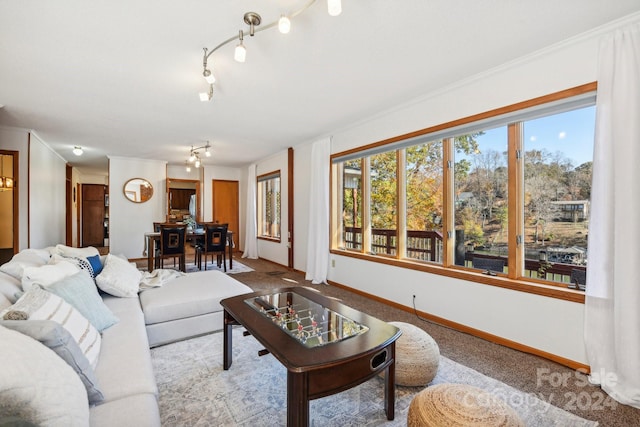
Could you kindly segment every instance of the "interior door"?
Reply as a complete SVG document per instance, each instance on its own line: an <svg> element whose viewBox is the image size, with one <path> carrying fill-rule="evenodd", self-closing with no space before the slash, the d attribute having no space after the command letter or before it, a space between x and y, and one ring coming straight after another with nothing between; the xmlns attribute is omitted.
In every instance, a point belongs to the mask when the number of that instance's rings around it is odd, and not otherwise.
<svg viewBox="0 0 640 427"><path fill-rule="evenodd" d="M96 247L100 247L104 246L104 224L105 202L105 186L97 184L83 184L82 187L82 247L92 246Z"/></svg>
<svg viewBox="0 0 640 427"><path fill-rule="evenodd" d="M239 181L217 180L212 180L212 206L213 222L229 224L229 230L233 231L233 235L236 251L240 242L239 217Z"/></svg>

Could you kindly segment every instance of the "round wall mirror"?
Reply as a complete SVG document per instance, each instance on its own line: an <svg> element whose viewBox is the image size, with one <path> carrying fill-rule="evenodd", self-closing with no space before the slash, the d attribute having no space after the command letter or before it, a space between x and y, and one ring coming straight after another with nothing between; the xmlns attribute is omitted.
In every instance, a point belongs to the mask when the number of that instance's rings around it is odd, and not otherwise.
<svg viewBox="0 0 640 427"><path fill-rule="evenodd" d="M139 178L133 178L126 182L123 189L125 197L129 200L136 203L142 203L148 201L153 195L153 187L150 182L145 179Z"/></svg>

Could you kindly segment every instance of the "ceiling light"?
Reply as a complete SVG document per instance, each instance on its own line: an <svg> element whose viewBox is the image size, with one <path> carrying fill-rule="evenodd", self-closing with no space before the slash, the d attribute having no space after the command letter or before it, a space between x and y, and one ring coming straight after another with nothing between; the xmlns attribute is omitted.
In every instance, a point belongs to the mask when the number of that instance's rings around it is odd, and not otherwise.
<svg viewBox="0 0 640 427"><path fill-rule="evenodd" d="M191 168L188 162L186 162L186 172L191 172Z"/></svg>
<svg viewBox="0 0 640 427"><path fill-rule="evenodd" d="M190 153L188 159L185 163L186 163L187 172L190 172L190 167L189 163L193 163L195 168L199 168L202 164L200 157L200 152L197 150L205 149L205 157L211 157L211 153L210 148L211 148L211 144L208 140L205 145L197 147L191 146Z"/></svg>
<svg viewBox="0 0 640 427"><path fill-rule="evenodd" d="M244 31L240 30L239 35L239 43L236 47L235 49L234 58L237 62L244 63L246 58L246 49L244 45L243 44L243 32Z"/></svg>
<svg viewBox="0 0 640 427"><path fill-rule="evenodd" d="M213 95L213 84L209 84L209 91L207 92L200 92L199 95L200 101L204 102L209 101L212 99Z"/></svg>
<svg viewBox="0 0 640 427"><path fill-rule="evenodd" d="M73 154L77 156L81 156L83 154L83 150L82 147L78 146L74 146L73 151L72 149Z"/></svg>
<svg viewBox="0 0 640 427"><path fill-rule="evenodd" d="M341 4L341 0L327 0L328 11L329 15L333 16L337 16L341 14L342 10Z"/></svg>
<svg viewBox="0 0 640 427"><path fill-rule="evenodd" d="M209 69L205 68L203 72L203 75L207 83L211 84L215 83L215 77Z"/></svg>
<svg viewBox="0 0 640 427"><path fill-rule="evenodd" d="M287 15L281 14L278 20L262 26L259 30L255 28L261 24L261 17L258 13L252 12L248 12L244 14L243 20L245 24L249 25L249 35L253 36L258 32L277 26L280 32L285 34L289 32L291 27L291 20L311 7L317 0L309 0L306 4L299 9ZM216 51L237 39L239 42L236 46L234 53L234 59L238 62L244 63L246 59L246 48L243 41L244 31L239 29L238 36L233 36L223 41L211 50L204 48L203 65L203 75L207 78L210 71L207 67L207 62L210 56ZM328 13L333 16L339 15L342 11L341 0L327 0ZM212 87L208 96L205 92L200 94L200 100L205 101L210 100L212 96ZM206 80L211 85L216 81L211 74L212 81Z"/></svg>
<svg viewBox="0 0 640 427"><path fill-rule="evenodd" d="M279 30L282 34L286 34L290 32L291 25L291 21L290 20L287 16L283 15L282 14L278 22L278 28Z"/></svg>

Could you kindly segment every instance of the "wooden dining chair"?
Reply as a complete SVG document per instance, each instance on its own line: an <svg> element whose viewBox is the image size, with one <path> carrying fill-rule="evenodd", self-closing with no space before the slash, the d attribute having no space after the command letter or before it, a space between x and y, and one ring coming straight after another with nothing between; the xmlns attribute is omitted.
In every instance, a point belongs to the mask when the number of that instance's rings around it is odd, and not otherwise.
<svg viewBox="0 0 640 427"><path fill-rule="evenodd" d="M208 223L204 223L205 237L203 244L198 246L196 249L196 256L199 269L201 269L202 255L204 255L205 263L205 271L207 268L208 255L211 255L213 260L213 255L216 255L216 258L218 267L223 266L225 273L226 271L226 251L228 224Z"/></svg>
<svg viewBox="0 0 640 427"><path fill-rule="evenodd" d="M180 271L186 272L186 264L185 260L186 250L186 242L187 226L183 225L171 224L172 225L160 224L160 251L159 256L161 268L164 268L164 259L173 258L173 263L175 268L175 259L179 258L179 267Z"/></svg>

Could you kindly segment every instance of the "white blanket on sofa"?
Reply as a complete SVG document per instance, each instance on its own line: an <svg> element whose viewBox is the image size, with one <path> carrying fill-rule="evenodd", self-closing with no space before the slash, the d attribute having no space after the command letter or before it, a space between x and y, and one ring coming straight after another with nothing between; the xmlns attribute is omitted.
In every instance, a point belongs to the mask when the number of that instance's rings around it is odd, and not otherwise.
<svg viewBox="0 0 640 427"><path fill-rule="evenodd" d="M156 269L151 272L143 272L139 286L141 290L147 289L155 287L159 287L172 280L178 277L186 275L187 274L173 269Z"/></svg>

